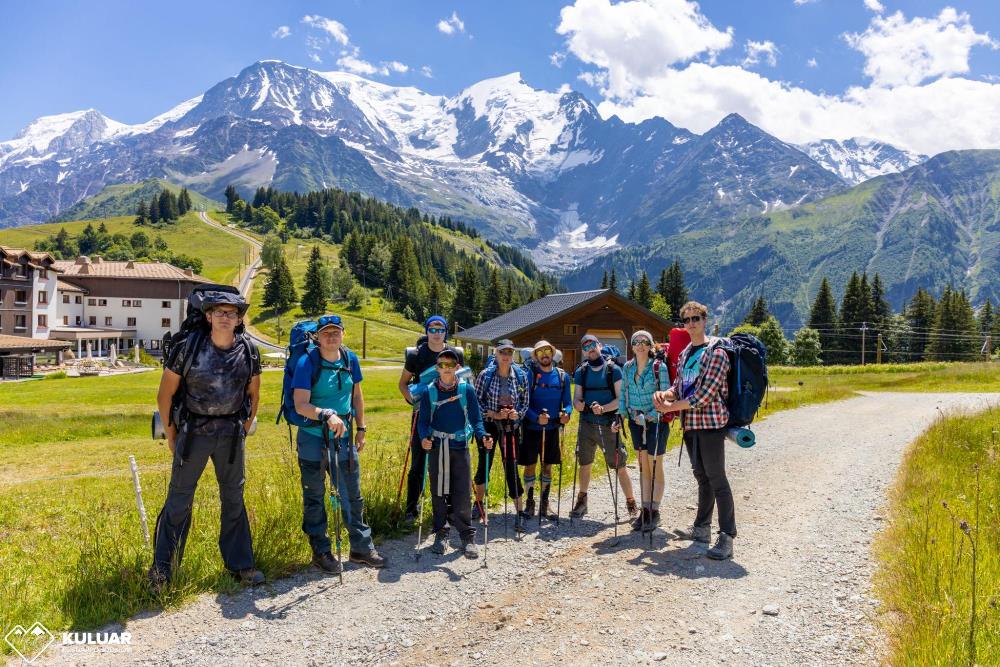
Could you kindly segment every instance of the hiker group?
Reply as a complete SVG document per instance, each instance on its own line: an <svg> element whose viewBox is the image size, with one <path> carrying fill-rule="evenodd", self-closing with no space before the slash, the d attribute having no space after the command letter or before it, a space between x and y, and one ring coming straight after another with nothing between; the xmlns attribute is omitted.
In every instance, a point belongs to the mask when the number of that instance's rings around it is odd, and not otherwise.
<svg viewBox="0 0 1000 667"><path fill-rule="evenodd" d="M634 331L630 339L632 357L625 362L619 350L588 333L579 341L583 362L571 372L561 368L562 352L544 339L519 351L510 340L499 340L484 369L473 377L460 348L447 345L448 321L434 314L424 322L425 335L406 352L398 389L412 409L409 441L397 494L405 525L417 525L416 558L422 554L425 496L430 494L434 554L446 553L450 528L457 532L464 557L479 558L478 533L482 528L482 549L488 549L490 520L488 504L491 470L498 457L502 471L505 531L512 502L514 536L528 532L530 522L560 522L564 463L572 463L571 522L587 515L593 463L600 449L614 506L616 542L621 494L633 530L650 536L659 525L665 479L663 463L670 429L679 413L684 443L698 487L698 507L692 526L674 531L682 538L709 544L713 514L718 510L719 534L707 557L731 559L736 531L734 501L725 470L726 438L752 444L751 432L733 432L751 422L766 384L765 348L752 337L717 339L706 336L707 307L691 301L680 310L682 328L672 330L669 343L658 344L647 330ZM247 302L234 289L208 285L192 293L186 322L164 354L165 366L157 401L174 461L168 495L157 522L150 582L158 588L170 581L184 551L195 488L209 458L214 462L222 506L219 545L226 568L241 582L255 586L265 580L255 565L244 500L244 440L253 427L258 406L261 368L258 351L242 331ZM279 418L294 426L303 501L303 526L318 569L342 576L341 521L347 526L350 561L377 569L388 564L374 547L371 528L365 523L359 473L367 432L362 370L357 356L343 344L344 321L333 314L296 324L290 334ZM575 411L579 415L576 444L570 458L563 451L564 431ZM628 468L627 438L635 449L639 469L638 500ZM332 540L328 528L327 501L336 523ZM478 453L475 470L469 452L474 446ZM551 494L558 466L557 491Z"/></svg>

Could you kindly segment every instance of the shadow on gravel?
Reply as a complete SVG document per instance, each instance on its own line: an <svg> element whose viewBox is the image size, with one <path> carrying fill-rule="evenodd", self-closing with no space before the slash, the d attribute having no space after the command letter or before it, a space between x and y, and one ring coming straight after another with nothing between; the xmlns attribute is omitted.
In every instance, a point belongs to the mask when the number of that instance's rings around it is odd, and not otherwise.
<svg viewBox="0 0 1000 667"><path fill-rule="evenodd" d="M642 551L628 561L630 564L642 567L648 573L660 576L668 574L688 579L716 578L721 579L738 579L746 576L749 572L735 560L716 561L706 557L707 546L696 543L689 543L665 540L661 535L654 536L653 548L649 548L648 540L638 541L638 535L627 541L623 539L622 544L632 548L642 547Z"/></svg>
<svg viewBox="0 0 1000 667"><path fill-rule="evenodd" d="M340 585L336 575L323 575L306 570L303 575L282 579L262 587L244 590L237 594L220 594L215 598L224 618L232 620L253 616L265 620L284 619L291 610L314 597L323 595ZM318 580L323 580L327 582L319 588L301 593L293 599L285 601L278 605L267 606L267 602L278 596L294 591L296 588L308 586ZM350 571L345 570L345 576Z"/></svg>

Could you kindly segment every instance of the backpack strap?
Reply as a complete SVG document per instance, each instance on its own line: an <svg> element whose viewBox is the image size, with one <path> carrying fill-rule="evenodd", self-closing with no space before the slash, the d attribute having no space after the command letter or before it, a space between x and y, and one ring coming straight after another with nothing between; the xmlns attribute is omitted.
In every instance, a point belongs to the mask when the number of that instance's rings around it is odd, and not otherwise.
<svg viewBox="0 0 1000 667"><path fill-rule="evenodd" d="M465 380L460 380L456 386L456 396L442 401L437 400L439 395L436 381L431 384L428 389L428 395L431 410L430 415L431 421L437 407L458 399L464 415L465 428L461 433L468 439L473 430L468 417L468 400L467 393L469 389L469 385ZM457 431L454 435L460 435Z"/></svg>

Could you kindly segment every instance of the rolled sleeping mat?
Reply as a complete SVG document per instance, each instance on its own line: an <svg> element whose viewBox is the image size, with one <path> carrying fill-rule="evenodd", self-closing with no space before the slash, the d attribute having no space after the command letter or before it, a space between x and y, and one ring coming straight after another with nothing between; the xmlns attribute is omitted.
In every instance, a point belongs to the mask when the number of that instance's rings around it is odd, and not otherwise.
<svg viewBox="0 0 1000 667"><path fill-rule="evenodd" d="M726 432L726 440L730 441L743 448L749 448L755 446L755 436L754 432L747 428L729 428Z"/></svg>
<svg viewBox="0 0 1000 667"><path fill-rule="evenodd" d="M158 411L154 411L151 420L151 431L152 439L157 440L166 439L166 436L163 422ZM255 433L257 426L257 419L255 416L247 435L252 435Z"/></svg>

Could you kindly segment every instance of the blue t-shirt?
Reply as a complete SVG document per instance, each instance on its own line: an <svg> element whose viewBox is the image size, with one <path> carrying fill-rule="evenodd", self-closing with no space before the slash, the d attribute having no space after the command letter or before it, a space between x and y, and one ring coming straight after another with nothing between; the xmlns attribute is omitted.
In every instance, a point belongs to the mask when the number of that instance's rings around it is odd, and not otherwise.
<svg viewBox="0 0 1000 667"><path fill-rule="evenodd" d="M352 399L354 385L360 383L363 378L359 362L356 355L345 349L337 362L324 361L317 350L300 357L293 376L292 385L293 389L305 389L310 391L310 403L316 407L333 409L338 415L352 414ZM307 426L298 429L322 439L323 430L321 426ZM314 371L314 359L320 361L321 369L316 384L311 384Z"/></svg>
<svg viewBox="0 0 1000 667"><path fill-rule="evenodd" d="M438 390L439 406L434 410L432 419L431 412L430 392L423 392L418 415L417 433L421 439L431 437L434 431L457 435L462 438L466 427L466 416L457 397L457 387L463 387L466 393L466 407L468 415L468 422L475 436L482 438L486 435L483 424L480 406L473 386L468 383L463 383L448 391ZM449 447L453 449L462 449L468 446L467 441L452 439Z"/></svg>
<svg viewBox="0 0 1000 667"><path fill-rule="evenodd" d="M566 372L561 373L566 375L564 385L560 378L561 372L557 367L548 372L535 371L535 376L529 379L530 395L529 405L526 413L525 428L535 431L542 431L542 426L538 423L538 419L543 410L547 410L550 418L547 429L556 429L559 425L559 411L563 410L570 415L572 411L571 381Z"/></svg>
<svg viewBox="0 0 1000 667"><path fill-rule="evenodd" d="M583 388L583 401L587 407L594 402L605 405L613 401L616 397L614 390L614 384L622 380L622 374L620 368L616 365L612 366L611 386L609 390L607 378L608 366L607 362L595 370L586 360L574 373L574 385ZM607 424L612 422L615 413L606 413L602 415L595 415L590 409L581 414L581 420L591 423Z"/></svg>

